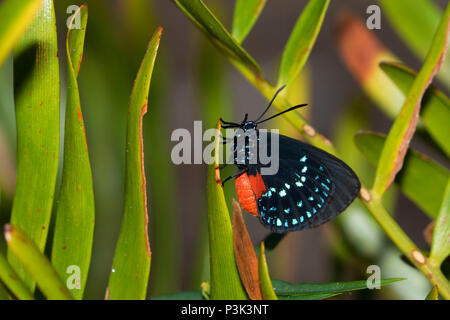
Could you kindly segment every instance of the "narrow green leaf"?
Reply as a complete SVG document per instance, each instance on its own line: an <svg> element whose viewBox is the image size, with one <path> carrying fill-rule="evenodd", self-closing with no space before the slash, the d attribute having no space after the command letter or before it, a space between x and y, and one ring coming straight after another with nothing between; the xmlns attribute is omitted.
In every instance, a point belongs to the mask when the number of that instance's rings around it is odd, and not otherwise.
<svg viewBox="0 0 450 320"><path fill-rule="evenodd" d="M67 79L68 86L67 93L67 103L65 115L66 119L64 141L64 159L61 188L57 204L56 219L52 251L52 262L59 275L63 279L68 276L68 269L72 264L80 268L80 283L71 290L71 294L77 299L82 299L89 269L92 249L95 215L95 211L92 176L87 144L78 88L77 77L81 62L88 14L87 6L83 5L74 15L73 20L79 15L81 29L68 29L66 46L68 66Z"/></svg>
<svg viewBox="0 0 450 320"><path fill-rule="evenodd" d="M17 44L14 54L14 83L17 136L17 179L11 217L11 223L21 230L43 251L45 246L53 202L58 165L59 151L59 99L60 95L59 66L57 45L56 24L52 0L45 0L43 6L26 32ZM8 253L8 259L12 266L33 292L34 288L34 281L27 275L17 259Z"/></svg>
<svg viewBox="0 0 450 320"><path fill-rule="evenodd" d="M401 191L426 213L432 220L438 216L440 205L442 203L447 182L450 177L450 171L423 154L413 150L409 149L405 157L403 168L395 178L395 182L399 187ZM363 132L355 135L355 143L359 149L372 165L377 165L387 136L381 134L368 132Z"/></svg>
<svg viewBox="0 0 450 320"><path fill-rule="evenodd" d="M37 12L42 3L42 0L24 0L20 1L14 0L6 0L1 3L0 8L0 66L1 66L9 54L20 37L26 29L29 24L33 21L33 17Z"/></svg>
<svg viewBox="0 0 450 320"><path fill-rule="evenodd" d="M230 300L237 300L248 299L245 290L241 282L235 258L233 244L233 234L230 216L221 184L220 175L218 167L219 151L219 146L220 140L218 136L220 132L220 122L219 122L215 141L216 145L215 164L209 166L207 178L208 227L209 235L210 265L210 274L211 296L211 300L221 300L225 299Z"/></svg>
<svg viewBox="0 0 450 320"><path fill-rule="evenodd" d="M424 59L427 55L427 51L431 44L434 35L439 25L439 22L443 14L441 9L432 0L419 0L414 2L413 6L409 0L380 0L382 11L392 25L394 29L404 41L420 59ZM447 58L441 71L437 76L442 80L443 84L450 88L450 61L448 53Z"/></svg>
<svg viewBox="0 0 450 320"><path fill-rule="evenodd" d="M242 43L250 31L257 20L264 7L267 0L236 0L235 4L233 17L232 30L231 34L237 42Z"/></svg>
<svg viewBox="0 0 450 320"><path fill-rule="evenodd" d="M33 300L34 298L32 294L27 287L22 281L7 261L5 257L0 252L0 280L6 285L9 289L18 299L25 300Z"/></svg>
<svg viewBox="0 0 450 320"><path fill-rule="evenodd" d="M392 126L383 149L377 169L373 189L380 197L394 180L395 176L402 166L404 156L414 133L417 122L422 97L429 84L442 65L445 56L450 29L450 3L449 3L436 33L424 64L411 87L401 111L399 115Z"/></svg>
<svg viewBox="0 0 450 320"><path fill-rule="evenodd" d="M61 300L68 300L73 299L65 284L63 283L47 258L30 238L24 233L14 226L6 224L4 232L5 238L9 249L23 265L28 273L33 279L35 281L42 292L48 299Z"/></svg>
<svg viewBox="0 0 450 320"><path fill-rule="evenodd" d="M119 239L117 245L107 293L107 299L145 299L150 269L151 255L148 233L147 201L142 136L142 119L147 110L148 94L153 68L155 61L162 31L160 26L151 39L146 53L139 70L132 91L128 112L126 152L126 172L124 214Z"/></svg>
<svg viewBox="0 0 450 320"><path fill-rule="evenodd" d="M273 286L277 295L281 298L287 297L307 300L316 299L322 299L326 298L347 292L358 290L367 289L367 280L344 282L322 283L309 283L293 284L280 280L272 280ZM405 279L401 278L393 278L391 279L384 279L380 280L380 285L385 286Z"/></svg>
<svg viewBox="0 0 450 320"><path fill-rule="evenodd" d="M420 116L427 130L434 139L450 158L450 141L448 138L450 135L450 126L448 126L448 119L450 119L450 100L442 92L431 85L426 91L422 100L422 104ZM396 63L381 63L381 68L395 83L405 94L407 94L417 74L412 70L403 65Z"/></svg>
<svg viewBox="0 0 450 320"><path fill-rule="evenodd" d="M425 299L426 300L439 300L438 289L439 288L435 285L434 285Z"/></svg>
<svg viewBox="0 0 450 320"><path fill-rule="evenodd" d="M433 234L430 258L439 265L441 265L442 261L448 257L450 253L450 179L449 177L444 196L440 209L439 214L436 219Z"/></svg>
<svg viewBox="0 0 450 320"><path fill-rule="evenodd" d="M265 252L264 242L261 242L260 246L259 259L259 273L260 283L262 295L264 300L278 300L278 299L277 295L276 295L272 284L269 273L266 259Z"/></svg>
<svg viewBox="0 0 450 320"><path fill-rule="evenodd" d="M284 50L279 73L278 82L278 86L289 85L297 76L301 70L309 56L321 27L327 9L329 4L329 0L310 0L298 19Z"/></svg>
<svg viewBox="0 0 450 320"><path fill-rule="evenodd" d="M176 5L196 24L199 29L203 31L212 43L220 50L235 61L248 67L257 74L261 75L262 71L258 64L254 60L240 45L231 35L222 24L205 5L201 0L173 0Z"/></svg>
<svg viewBox="0 0 450 320"><path fill-rule="evenodd" d="M389 118L395 118L398 114L405 99L404 95L382 70L379 67L379 63L383 61L399 61L383 44L376 36L376 34L367 28L366 23L357 16L350 13L340 14L337 25L336 40L338 51L347 68L364 91Z"/></svg>

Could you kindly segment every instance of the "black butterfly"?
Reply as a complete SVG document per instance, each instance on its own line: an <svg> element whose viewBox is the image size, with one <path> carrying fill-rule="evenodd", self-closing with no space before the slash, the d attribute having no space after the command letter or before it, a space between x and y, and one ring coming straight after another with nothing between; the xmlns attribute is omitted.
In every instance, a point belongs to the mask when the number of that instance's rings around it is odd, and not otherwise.
<svg viewBox="0 0 450 320"><path fill-rule="evenodd" d="M247 113L242 123L227 122L220 119L223 124L223 128L238 128L238 132L234 137L234 151L233 164L237 165L239 171L222 182L224 183L230 179L236 177L236 190L239 201L243 209L260 218L261 223L273 232L282 233L316 227L334 218L351 204L358 194L360 189L360 183L357 176L351 168L341 160L330 154L309 144L285 136L272 133L267 134L266 138L262 139L257 125L287 112L306 105L295 106L264 120L259 121L268 110L277 95L284 87L281 87L276 93L262 115L253 121L248 121ZM263 168L269 165L260 163L258 154L252 154L252 147L256 145L258 151L264 142L269 151L273 152L274 141L278 141L279 151L279 168L276 174L261 174ZM246 136L244 145L240 149L236 139ZM231 140L227 139L224 143Z"/></svg>

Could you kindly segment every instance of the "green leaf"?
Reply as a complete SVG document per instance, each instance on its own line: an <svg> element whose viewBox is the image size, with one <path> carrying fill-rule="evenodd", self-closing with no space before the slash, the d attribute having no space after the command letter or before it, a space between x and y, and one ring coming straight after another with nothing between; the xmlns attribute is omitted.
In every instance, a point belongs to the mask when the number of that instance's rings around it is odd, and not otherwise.
<svg viewBox="0 0 450 320"><path fill-rule="evenodd" d="M444 196L440 209L439 214L436 219L433 234L430 258L439 265L441 265L442 261L448 257L450 253L450 179L449 177Z"/></svg>
<svg viewBox="0 0 450 320"><path fill-rule="evenodd" d="M436 33L424 64L414 81L408 94L405 102L399 115L392 126L383 149L376 172L375 181L373 187L374 192L381 196L393 181L397 173L401 168L403 163L403 159L413 135L416 127L422 97L426 89L434 76L439 70L445 57L446 49L450 30L449 26L450 22L450 3L449 3Z"/></svg>
<svg viewBox="0 0 450 320"><path fill-rule="evenodd" d="M0 66L1 66L21 36L25 31L28 25L32 22L34 17L42 3L42 0L24 0L20 1L14 0L6 0L1 3L0 8Z"/></svg>
<svg viewBox="0 0 450 320"><path fill-rule="evenodd" d="M310 0L298 19L284 50L279 73L278 82L278 86L289 85L297 76L301 70L309 56L321 27L327 9L329 4L329 0Z"/></svg>
<svg viewBox="0 0 450 320"><path fill-rule="evenodd" d="M264 242L261 242L260 246L259 255L259 276L262 295L264 300L278 300L278 298L273 288L269 273L266 259L265 252Z"/></svg>
<svg viewBox="0 0 450 320"><path fill-rule="evenodd" d="M147 110L148 94L150 82L162 31L160 26L151 38L147 51L138 72L132 91L128 112L126 151L126 172L124 214L119 238L116 249L112 270L110 276L107 294L107 299L145 299L150 269L151 255L148 233L147 201L142 134L142 119Z"/></svg>
<svg viewBox="0 0 450 320"><path fill-rule="evenodd" d="M348 292L358 290L367 289L367 280L344 282L322 283L309 283L293 284L280 280L271 280L276 293L280 299L286 299L284 298L307 300L318 299L322 299ZM380 280L380 285L383 286L388 285L403 280L402 278L394 278L390 279L384 279Z"/></svg>
<svg viewBox="0 0 450 320"><path fill-rule="evenodd" d="M209 244L210 256L210 274L211 300L223 300L248 299L245 290L241 282L235 258L233 244L233 234L230 216L221 183L218 165L220 140L218 136L220 132L220 123L219 123L215 141L216 141L215 165L209 165L207 179L207 191L208 217Z"/></svg>
<svg viewBox="0 0 450 320"><path fill-rule="evenodd" d="M430 47L433 37L439 25L439 21L443 15L442 11L432 0L425 0L415 1L414 5L410 5L411 2L407 0L380 0L382 11L392 25L394 29L415 54L422 60L426 57L428 48ZM448 53L447 58L441 71L438 75L447 88L450 88L450 61Z"/></svg>
<svg viewBox="0 0 450 320"><path fill-rule="evenodd" d="M2 281L9 289L18 299L25 300L33 300L34 298L32 294L27 287L21 280L14 270L9 264L4 256L0 252L0 285Z"/></svg>
<svg viewBox="0 0 450 320"><path fill-rule="evenodd" d="M77 77L81 62L88 14L87 7L84 5L75 13L70 26L78 14L81 25L80 29L68 29L66 46L68 66L67 79L67 103L65 115L66 119L64 139L64 158L61 189L57 203L56 220L52 252L52 262L59 275L63 280L68 274L68 266L77 265L80 269L80 279L79 288L71 289L71 294L77 299L82 299L88 274L92 250L95 215L95 211L92 176L78 88Z"/></svg>
<svg viewBox="0 0 450 320"><path fill-rule="evenodd" d="M232 30L231 35L241 44L251 30L263 9L267 0L236 0L235 4L233 17Z"/></svg>
<svg viewBox="0 0 450 320"><path fill-rule="evenodd" d="M337 48L342 60L346 65L348 69L364 91L389 118L395 118L398 114L405 99L404 95L382 70L379 67L379 63L383 61L396 61L398 60L378 39L375 34L368 29L365 22L355 15L350 13L340 14L336 30Z"/></svg>
<svg viewBox="0 0 450 320"><path fill-rule="evenodd" d="M422 100L422 105L420 115L424 125L430 134L439 145L446 153L449 158L450 156L450 141L448 138L450 135L450 126L448 126L448 119L450 119L450 101L442 92L431 85L426 91ZM405 94L407 94L417 74L412 70L403 65L396 63L382 63L381 66L382 70L386 73Z"/></svg>
<svg viewBox="0 0 450 320"><path fill-rule="evenodd" d="M399 187L401 191L426 213L432 220L438 216L440 205L442 203L447 182L450 177L450 172L444 167L440 165L425 155L411 149L409 149L405 157L403 168L395 178L395 182ZM359 149L372 165L377 166L386 138L385 135L368 132L363 132L355 135L355 143Z"/></svg>
<svg viewBox="0 0 450 320"><path fill-rule="evenodd" d="M4 232L8 248L23 265L28 273L37 284L41 291L48 299L63 300L69 300L73 299L65 284L63 283L47 258L30 238L24 233L14 226L6 224Z"/></svg>
<svg viewBox="0 0 450 320"><path fill-rule="evenodd" d="M59 150L59 114L60 86L56 28L53 1L45 0L43 6L26 32L17 44L14 54L14 83L17 136L17 180L11 216L11 223L22 231L43 251L45 246L52 208L58 166ZM24 268L15 257L8 252L8 260L33 293L34 289L34 281L25 272Z"/></svg>
<svg viewBox="0 0 450 320"><path fill-rule="evenodd" d="M213 44L220 50L235 61L246 66L252 70L257 74L261 75L262 73L261 69L257 63L254 60L240 45L230 34L222 24L205 5L201 0L173 0L176 5L194 22L201 31L203 31Z"/></svg>
<svg viewBox="0 0 450 320"><path fill-rule="evenodd" d="M434 285L425 299L426 300L439 300L438 289L439 288L435 285Z"/></svg>

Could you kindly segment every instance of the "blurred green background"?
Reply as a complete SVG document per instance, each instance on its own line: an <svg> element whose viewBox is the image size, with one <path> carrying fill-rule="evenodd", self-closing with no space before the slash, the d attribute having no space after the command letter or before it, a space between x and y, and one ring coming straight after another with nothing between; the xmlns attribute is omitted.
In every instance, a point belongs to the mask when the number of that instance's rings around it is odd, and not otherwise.
<svg viewBox="0 0 450 320"><path fill-rule="evenodd" d="M198 289L201 282L208 279L207 262L206 199L205 195L206 165L174 165L169 157L175 143L170 140L171 132L177 128L186 128L193 134L193 120L203 120L203 129L213 127L220 116L229 121L240 121L246 112L255 117L266 104L266 100L215 49L170 0L93 0L89 1L57 0L55 4L60 52L64 47L68 6L88 3L89 13L83 64L78 78L94 180L96 215L93 255L86 293L86 299L100 299L104 297L123 212L125 130L128 101L135 75L149 39L157 26L162 25L164 29L149 96L149 109L144 121L144 139L148 188L152 261L149 290L152 296L184 290ZM291 233L269 257L272 278L285 280L294 283L350 280L366 276L365 269L368 264L381 264L383 278L399 276L409 278L405 283L383 291L384 297L423 298L431 287L420 273L399 260L399 254L364 210L355 204L336 225L328 224L317 229ZM295 102L309 104L308 116L314 127L334 141L339 140L337 147L343 150L353 143L352 135L362 128L388 132L391 122L362 91L340 58L336 45L336 23L338 14L347 9L363 19L367 19L366 9L373 1L348 0L332 2L306 68L295 83ZM306 1L269 0L255 26L243 45L260 64L268 79L273 79L286 41ZM12 85L12 58L0 69L0 163L3 188L0 224L8 222L15 168L15 128ZM422 249L429 249L422 233L430 221L412 202L393 189L390 206L395 208L396 220ZM374 34L407 65L418 70L422 64L393 31L382 11L381 30L373 30ZM234 1L208 0L204 1L226 25L230 27ZM255 218L245 215L249 231L254 243L259 242L268 233ZM425 152L448 168L448 159L415 139L412 147ZM268 122L270 128L280 127L286 134L291 132L286 122ZM225 188L230 207L235 187L231 183ZM62 83L65 78L65 56L60 54ZM374 292L353 293L355 299ZM65 93L63 88L61 106L65 106ZM442 9L447 1L435 1ZM368 163L362 163L358 169L364 171ZM349 246L352 241L359 243L356 248ZM345 137L345 129L353 130ZM436 86L448 93L440 84Z"/></svg>

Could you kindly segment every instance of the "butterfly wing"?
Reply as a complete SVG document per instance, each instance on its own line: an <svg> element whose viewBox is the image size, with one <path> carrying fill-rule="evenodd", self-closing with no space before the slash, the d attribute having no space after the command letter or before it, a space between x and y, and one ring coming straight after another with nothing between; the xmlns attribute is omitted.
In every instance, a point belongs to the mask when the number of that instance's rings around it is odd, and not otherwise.
<svg viewBox="0 0 450 320"><path fill-rule="evenodd" d="M261 222L274 232L279 233L316 227L332 219L348 207L359 193L360 185L358 178L351 168L338 158L324 151L306 143L279 134L279 169L276 175L261 175L267 190L256 201ZM267 141L269 151L271 147L270 143L273 139L269 137ZM261 167L256 169L260 171Z"/></svg>

